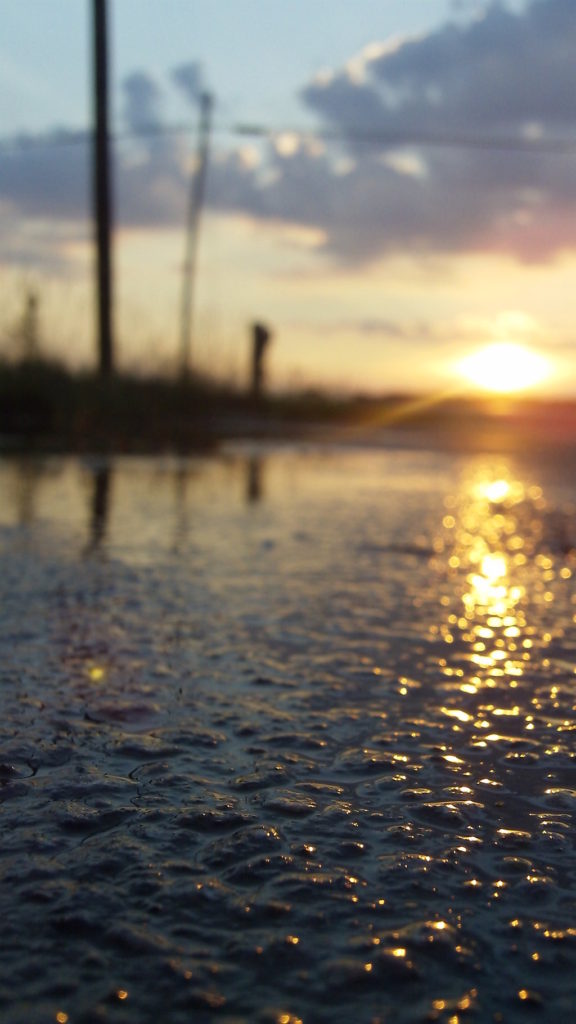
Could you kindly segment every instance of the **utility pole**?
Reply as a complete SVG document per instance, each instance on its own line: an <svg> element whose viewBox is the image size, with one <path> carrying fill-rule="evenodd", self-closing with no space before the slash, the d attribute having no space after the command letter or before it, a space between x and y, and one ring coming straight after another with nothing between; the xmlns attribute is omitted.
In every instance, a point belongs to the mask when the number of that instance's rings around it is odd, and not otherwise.
<svg viewBox="0 0 576 1024"><path fill-rule="evenodd" d="M112 221L108 113L108 64L107 41L107 0L92 0L93 13L94 115L93 182L95 233L97 252L96 288L97 292L97 326L100 376L104 378L111 378L114 368L114 354L112 316L113 308L111 250L111 227Z"/></svg>
<svg viewBox="0 0 576 1024"><path fill-rule="evenodd" d="M195 172L191 180L186 232L185 255L183 267L180 336L180 372L182 379L187 379L190 369L191 345L193 334L193 303L200 221L204 196L208 159L213 98L209 92L202 92L200 96L200 118L198 134L197 157Z"/></svg>

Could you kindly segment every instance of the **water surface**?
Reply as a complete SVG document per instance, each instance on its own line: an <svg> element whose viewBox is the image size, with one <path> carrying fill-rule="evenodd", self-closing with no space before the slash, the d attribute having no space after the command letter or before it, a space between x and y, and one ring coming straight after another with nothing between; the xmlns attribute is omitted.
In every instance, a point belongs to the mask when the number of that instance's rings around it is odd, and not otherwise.
<svg viewBox="0 0 576 1024"><path fill-rule="evenodd" d="M6 460L0 462L1 621L0 776L3 955L0 970L0 1008L5 1024L160 1022L395 1024L570 1020L576 1000L576 902L574 820L576 801L575 476L564 463L423 452L261 447L204 459Z"/></svg>

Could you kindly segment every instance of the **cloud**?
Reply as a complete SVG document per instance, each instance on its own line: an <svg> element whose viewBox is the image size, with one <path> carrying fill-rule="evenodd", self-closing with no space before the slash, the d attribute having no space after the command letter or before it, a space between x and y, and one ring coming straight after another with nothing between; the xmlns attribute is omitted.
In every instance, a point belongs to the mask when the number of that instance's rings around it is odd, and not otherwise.
<svg viewBox="0 0 576 1024"><path fill-rule="evenodd" d="M57 129L39 136L22 135L0 144L0 159L2 167L0 178L0 203L29 219L47 218L56 220L73 221L84 215L89 197L89 158L83 134Z"/></svg>
<svg viewBox="0 0 576 1024"><path fill-rule="evenodd" d="M345 260L357 261L390 251L502 251L524 260L544 260L576 242L576 190L572 156L553 156L482 146L482 140L527 141L573 134L573 99L576 89L576 66L572 57L576 43L576 6L572 0L536 0L521 12L514 13L499 3L492 3L483 14L464 24L447 24L424 36L368 49L364 55L341 70L310 83L302 92L303 102L328 126L342 135L355 159L355 170L341 182L343 206L351 215L331 232L331 249ZM425 173L409 175L388 159L402 137L413 140ZM476 144L468 147L416 146L419 138L447 143L463 137ZM364 133L373 139L369 149L361 150L356 138Z"/></svg>
<svg viewBox="0 0 576 1024"><path fill-rule="evenodd" d="M524 261L543 261L572 246L576 237L576 185L571 156L491 147L490 139L523 144L571 133L576 72L572 57L576 43L576 6L572 0L536 0L519 12L496 2L464 21L446 24L422 37L376 41L338 70L320 76L301 89L301 102L318 117L320 127L343 140L327 146L286 134L260 147L260 160L246 160L242 146L212 153L207 201L215 210L245 213L256 219L314 228L326 255L345 265L360 265L391 253L423 253L500 252ZM147 145L140 165L118 164L120 214L131 224L169 223L181 217L182 191L186 186L182 155L174 141ZM125 82L127 120L135 129L160 122L160 87L142 72ZM191 63L172 70L171 80L195 105L204 85L198 63ZM470 142L468 146L447 145L460 139Z"/></svg>
<svg viewBox="0 0 576 1024"><path fill-rule="evenodd" d="M533 0L520 9L497 1L477 11L418 37L377 40L342 66L307 83L300 92L301 103L318 119L319 129L340 141L304 139L292 134L256 144L248 159L244 142L224 150L217 136L212 142L206 202L215 210L239 213L264 221L314 228L319 250L336 263L357 267L391 254L498 252L522 261L544 261L576 246L576 182L574 155L521 150L532 139L540 145L558 137L574 138L573 108L576 91L576 3L572 0ZM175 67L165 83L139 69L122 82L124 126L140 135L115 146L115 206L119 224L139 227L183 224L191 156L189 140L162 133L167 88L178 88L194 106L204 85L197 62ZM46 145L27 149L29 139L2 146L1 200L22 218L87 219L90 207L89 150L56 131L35 141ZM521 148L504 148L511 140ZM451 145L460 139L469 145Z"/></svg>
<svg viewBox="0 0 576 1024"><path fill-rule="evenodd" d="M355 330L362 334L373 336L377 338L385 337L403 341L426 340L433 336L433 325L422 321L408 323L387 318L373 318L362 320L358 323L351 322L347 324L340 324L340 329Z"/></svg>
<svg viewBox="0 0 576 1024"><path fill-rule="evenodd" d="M0 217L2 224L2 235L0 249L0 261L5 267L16 266L23 270L38 271L51 275L57 275L68 269L67 252L74 245L85 240L85 233L81 227L72 222L62 220L56 225L43 217L31 219L23 224L11 205L0 203Z"/></svg>
<svg viewBox="0 0 576 1024"><path fill-rule="evenodd" d="M576 179L573 154L546 154L530 143L544 144L559 137L573 138L573 105L576 92L576 5L573 0L536 0L518 12L496 1L468 20L446 24L424 36L375 42L339 69L319 76L301 90L302 103L319 119L320 128L342 139L338 156L337 144L321 154L305 145L285 151L273 146L267 160L268 176L255 191L247 189L247 173L242 169L242 194L253 193L246 209L255 216L294 221L320 229L324 236L326 253L341 263L357 266L391 253L442 253L487 252L503 253L525 262L548 260L576 244ZM213 201L225 207L237 204L238 192L232 187L227 193L232 167L213 191Z"/></svg>
<svg viewBox="0 0 576 1024"><path fill-rule="evenodd" d="M117 222L120 226L143 227L171 225L183 221L189 172L186 165L187 151L181 140L164 132L163 104L165 91L160 83L145 71L135 71L122 82L123 103L121 108L123 127L136 138L118 139L113 145L113 202ZM4 224L9 213L11 220L19 218L21 224L51 221L53 225L54 268L65 262L69 234L58 231L60 224L76 225L79 233L85 232L91 218L92 200L91 133L55 129L41 134L20 136L0 141L0 199ZM13 231L8 239L5 231L0 242L0 259L6 263L19 262L27 267L33 260L33 237L40 237L39 232L21 232L22 246L18 245ZM44 239L38 246L38 266L48 266Z"/></svg>
<svg viewBox="0 0 576 1024"><path fill-rule="evenodd" d="M571 335L566 335L552 325L528 314L522 310L506 309L495 315L458 315L440 319L373 317L362 319L330 318L329 313L322 325L323 335L362 335L365 340L379 344L383 341L390 341L401 348L405 346L432 345L437 353L442 348L449 352L460 350L465 346L474 351L480 342L511 342L546 349L572 346L576 343Z"/></svg>
<svg viewBox="0 0 576 1024"><path fill-rule="evenodd" d="M121 85L124 97L123 116L127 130L136 136L116 146L114 152L114 199L117 222L122 226L150 228L173 224L184 216L186 180L185 152L180 140L173 135L164 131L165 121L163 115L165 89L152 75L139 70L125 78Z"/></svg>
<svg viewBox="0 0 576 1024"><path fill-rule="evenodd" d="M535 0L522 13L513 13L499 3L492 3L482 15L465 24L448 24L422 37L404 40L400 45L374 53L371 47L353 76L347 68L333 75L329 80L312 83L302 91L305 104L346 133L352 134L363 128L384 132L480 131L504 129L507 134L521 136L522 130L536 121L553 130L569 128L573 120L572 96L576 79L572 52L576 38L576 5L570 0Z"/></svg>
<svg viewBox="0 0 576 1024"><path fill-rule="evenodd" d="M196 104L204 90L203 78L199 62L191 62L180 66L173 69L171 76L174 83L181 91L187 100L192 104Z"/></svg>
<svg viewBox="0 0 576 1024"><path fill-rule="evenodd" d="M156 131L162 127L162 91L154 78L145 72L139 71L131 74L124 79L122 86L124 101L123 115L126 125L130 131L145 133L149 131Z"/></svg>

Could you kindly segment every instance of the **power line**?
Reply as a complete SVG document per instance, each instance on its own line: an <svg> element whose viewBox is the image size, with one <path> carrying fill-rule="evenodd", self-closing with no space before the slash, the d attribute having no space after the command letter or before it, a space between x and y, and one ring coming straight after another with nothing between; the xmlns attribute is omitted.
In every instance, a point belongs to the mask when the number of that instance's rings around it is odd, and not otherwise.
<svg viewBox="0 0 576 1024"><path fill-rule="evenodd" d="M90 130L79 129L75 130L59 129L50 135L40 136L20 135L8 139L0 140L0 151L15 150L24 150L47 149L91 144L93 135ZM190 124L182 124L143 127L137 130L129 130L117 132L109 132L109 142L120 142L127 140L190 133Z"/></svg>
<svg viewBox="0 0 576 1024"><path fill-rule="evenodd" d="M506 151L530 153L557 154L570 153L576 151L576 138L546 137L531 138L512 136L479 136L435 133L423 130L405 131L356 130L316 129L300 127L237 123L239 124L215 124L212 129L213 133L272 140L284 136L290 136L302 141L342 142L367 146L444 148ZM60 129L52 135L43 137L24 135L0 141L0 151L48 149L91 144L92 135L90 131ZM142 126L138 129L113 132L108 135L111 143L150 138L158 138L191 133L190 123L174 123L170 124Z"/></svg>
<svg viewBox="0 0 576 1024"><path fill-rule="evenodd" d="M576 139L549 138L489 137L480 137L465 135L436 134L431 132L421 131L392 132L388 131L349 131L327 129L307 130L287 128L280 129L267 126L238 124L231 127L230 132L239 135L273 138L286 135L304 139L330 141L342 141L368 145L441 147L510 150L526 152L568 152L576 149Z"/></svg>

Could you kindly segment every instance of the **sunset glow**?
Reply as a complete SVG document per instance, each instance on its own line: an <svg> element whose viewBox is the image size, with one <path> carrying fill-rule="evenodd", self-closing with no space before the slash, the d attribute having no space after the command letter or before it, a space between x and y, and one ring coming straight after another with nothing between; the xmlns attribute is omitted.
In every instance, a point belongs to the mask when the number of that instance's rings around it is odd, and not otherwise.
<svg viewBox="0 0 576 1024"><path fill-rule="evenodd" d="M522 345L508 342L499 342L487 346L475 352L460 363L458 368L461 375L472 384L480 389L503 394L521 391L532 388L545 381L550 374L550 364L544 357Z"/></svg>
<svg viewBox="0 0 576 1024"><path fill-rule="evenodd" d="M527 391L547 400L576 398L576 343L571 302L576 261L576 188L571 155L556 144L571 137L573 118L572 66L557 59L576 47L576 9L572 0L461 0L411 0L399 6L362 0L321 4L221 0L217 7L195 0L167 5L165 0L110 0L110 102L113 115L112 178L115 365L119 371L172 377L179 372L184 258L189 210L198 163L200 95L210 94L214 107L194 248L191 369L238 390L248 385L252 323L265 321L275 338L269 349L266 381L271 394L315 390L341 395L439 395L455 390L495 395ZM37 302L37 348L45 358L61 360L74 371L92 369L97 361L91 177L93 131L89 4L60 0L19 0L3 24L6 54L0 69L2 117L0 353L10 359L22 353L21 327L31 293ZM527 67L548 83L544 96L525 75Z"/></svg>

